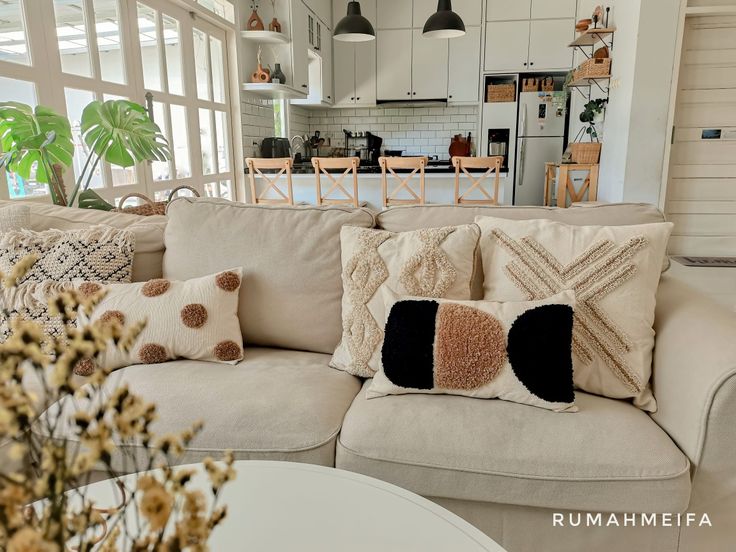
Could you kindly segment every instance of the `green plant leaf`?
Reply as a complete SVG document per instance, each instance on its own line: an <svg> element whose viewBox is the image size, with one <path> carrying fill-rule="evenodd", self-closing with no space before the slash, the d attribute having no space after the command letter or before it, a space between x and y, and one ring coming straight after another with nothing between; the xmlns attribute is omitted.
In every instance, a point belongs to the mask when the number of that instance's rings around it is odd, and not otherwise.
<svg viewBox="0 0 736 552"><path fill-rule="evenodd" d="M125 100L111 100L104 102L94 101L85 108L82 115L81 128L85 142L95 153L111 164L123 167L129 167L144 161L164 161L170 159L171 155L169 145L158 126L150 120L145 109L138 104Z"/></svg>
<svg viewBox="0 0 736 552"><path fill-rule="evenodd" d="M114 209L114 206L110 204L106 201L93 190L85 190L79 194L78 207L85 209L94 209L108 211Z"/></svg>

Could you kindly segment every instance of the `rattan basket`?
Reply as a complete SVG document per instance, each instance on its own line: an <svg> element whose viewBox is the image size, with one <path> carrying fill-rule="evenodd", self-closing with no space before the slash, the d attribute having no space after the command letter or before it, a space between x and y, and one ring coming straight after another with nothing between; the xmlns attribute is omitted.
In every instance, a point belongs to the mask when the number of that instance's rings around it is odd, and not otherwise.
<svg viewBox="0 0 736 552"><path fill-rule="evenodd" d="M573 142L571 146L572 162L579 164L596 164L599 162L602 145L600 142Z"/></svg>
<svg viewBox="0 0 736 552"><path fill-rule="evenodd" d="M525 78L522 82L522 92L535 92L539 90L540 83L541 81L536 78Z"/></svg>
<svg viewBox="0 0 736 552"><path fill-rule="evenodd" d="M167 201L154 201L143 194L137 193L130 193L121 198L116 209L114 211L123 213L140 215L143 216L164 215L166 211L166 206L178 192L185 189L191 191L195 197L201 197L197 190L189 186L182 185L172 190L169 195ZM124 203L129 199L134 197L142 199L145 203L136 206L124 207Z"/></svg>
<svg viewBox="0 0 736 552"><path fill-rule="evenodd" d="M487 102L514 102L516 94L516 86L513 84L489 84L487 87Z"/></svg>
<svg viewBox="0 0 736 552"><path fill-rule="evenodd" d="M554 78L550 76L546 77L541 80L541 90L546 92L550 92L554 91Z"/></svg>
<svg viewBox="0 0 736 552"><path fill-rule="evenodd" d="M574 72L574 80L578 80L588 78L608 77L611 73L611 58L591 58L580 64Z"/></svg>

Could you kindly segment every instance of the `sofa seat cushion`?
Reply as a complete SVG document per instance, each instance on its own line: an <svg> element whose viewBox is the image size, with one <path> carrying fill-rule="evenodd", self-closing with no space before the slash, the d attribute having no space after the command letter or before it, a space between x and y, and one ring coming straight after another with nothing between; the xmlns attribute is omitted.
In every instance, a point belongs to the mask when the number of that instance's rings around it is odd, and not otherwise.
<svg viewBox="0 0 736 552"><path fill-rule="evenodd" d="M629 403L578 392L576 398L580 412L564 414L504 401L439 395L405 395L366 399L367 382L348 410L338 442L336 467L358 472L385 480L425 496L561 509L610 512L682 512L687 507L690 494L689 461L659 426L646 414Z"/></svg>
<svg viewBox="0 0 736 552"><path fill-rule="evenodd" d="M175 361L162 364L130 366L112 373L106 384L111 387L126 383L134 393L157 405L158 418L152 429L158 435L178 432L201 420L205 427L180 460L182 464L200 461L208 456L218 457L227 449L233 450L236 459L285 460L334 466L335 441L345 414L360 387L358 378L328 367L329 355L272 349L246 349L244 361L234 365L185 360ZM121 462L117 469L125 469Z"/></svg>

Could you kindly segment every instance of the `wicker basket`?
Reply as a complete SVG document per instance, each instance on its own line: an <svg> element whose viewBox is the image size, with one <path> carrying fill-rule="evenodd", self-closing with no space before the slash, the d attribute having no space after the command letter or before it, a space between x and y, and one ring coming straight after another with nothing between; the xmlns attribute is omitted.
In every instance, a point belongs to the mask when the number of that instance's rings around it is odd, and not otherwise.
<svg viewBox="0 0 736 552"><path fill-rule="evenodd" d="M522 82L522 92L535 92L539 90L540 83L541 81L536 78L525 78Z"/></svg>
<svg viewBox="0 0 736 552"><path fill-rule="evenodd" d="M541 80L541 90L545 92L550 92L554 91L554 78L550 76L546 77Z"/></svg>
<svg viewBox="0 0 736 552"><path fill-rule="evenodd" d="M572 159L573 163L582 164L596 164L599 162L602 145L600 142L573 142L571 146Z"/></svg>
<svg viewBox="0 0 736 552"><path fill-rule="evenodd" d="M144 216L165 215L167 205L179 191L186 189L192 192L196 198L201 196L194 188L184 185L176 188L171 191L166 201L161 201L155 202L145 195L138 193L129 193L120 199L118 206L114 211L124 213ZM145 204L127 207L122 207L128 199L136 197L145 201Z"/></svg>
<svg viewBox="0 0 736 552"><path fill-rule="evenodd" d="M516 94L516 86L513 84L489 84L487 87L487 102L514 102Z"/></svg>
<svg viewBox="0 0 736 552"><path fill-rule="evenodd" d="M580 64L574 72L573 80L578 80L586 78L608 77L611 73L611 58L591 58Z"/></svg>

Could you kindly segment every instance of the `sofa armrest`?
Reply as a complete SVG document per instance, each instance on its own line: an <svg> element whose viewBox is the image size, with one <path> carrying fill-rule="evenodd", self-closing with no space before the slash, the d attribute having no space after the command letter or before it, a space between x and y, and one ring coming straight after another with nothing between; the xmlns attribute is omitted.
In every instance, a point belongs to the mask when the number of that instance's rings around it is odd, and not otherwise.
<svg viewBox="0 0 736 552"><path fill-rule="evenodd" d="M714 433L727 428L736 428L733 419L723 421L721 417L736 410L736 314L672 277L663 274L658 291L655 321L656 338L653 362L653 389L658 408L652 417L672 438L696 466L700 463L706 446L710 446L712 440L731 439L731 451L736 450L736 429L730 429L725 436Z"/></svg>

